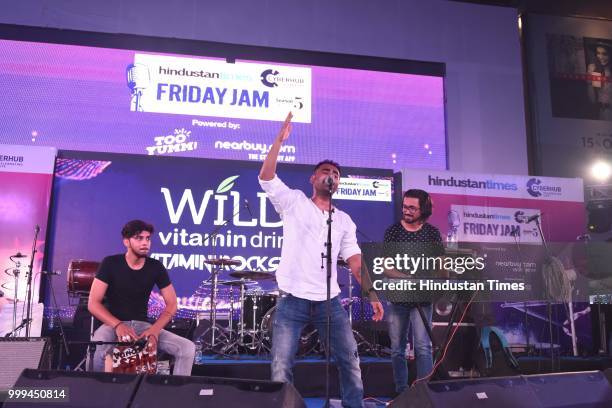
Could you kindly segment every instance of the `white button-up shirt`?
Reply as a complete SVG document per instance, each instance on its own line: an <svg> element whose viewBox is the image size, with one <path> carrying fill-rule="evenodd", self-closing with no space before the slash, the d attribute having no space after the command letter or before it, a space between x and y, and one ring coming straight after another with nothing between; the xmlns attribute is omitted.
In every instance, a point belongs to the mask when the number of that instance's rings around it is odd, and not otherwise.
<svg viewBox="0 0 612 408"><path fill-rule="evenodd" d="M283 221L283 242L280 262L276 273L276 277L279 289L300 298L316 301L326 300L326 264L321 254L326 254L327 228L328 212L320 209L302 191L290 189L276 175L272 180L266 181L259 179L260 184ZM335 207L332 216L332 272L330 293L332 298L338 295L340 291L337 281L337 272L336 265L339 254L345 260L361 252L356 240L356 227L349 215Z"/></svg>

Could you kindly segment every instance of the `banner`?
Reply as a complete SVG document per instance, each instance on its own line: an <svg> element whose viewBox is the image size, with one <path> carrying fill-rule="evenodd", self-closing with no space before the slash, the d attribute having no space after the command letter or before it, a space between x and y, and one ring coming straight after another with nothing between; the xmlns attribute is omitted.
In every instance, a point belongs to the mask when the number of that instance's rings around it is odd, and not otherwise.
<svg viewBox="0 0 612 408"><path fill-rule="evenodd" d="M492 293L487 308L486 316L503 330L510 344L529 345L537 349L549 347L548 328L545 299L550 298L551 284L544 283L544 276L556 283L572 280L575 323L579 346L588 348L591 342L587 277L581 275L581 268L574 264L574 253L581 244L579 240L586 232L586 217L582 179L485 174L444 171L428 171L407 169L402 171L402 190L422 189L430 193L433 204L433 213L428 222L439 228L450 249L479 248L486 265L483 275L490 279L525 285L525 290L500 296ZM571 350L570 326L565 303L553 302L554 320L551 324L556 328L553 342L555 347ZM548 255L554 256L554 271L548 262ZM443 315L435 314L434 319L444 319ZM544 248L543 239L548 243ZM436 304L436 314L440 307Z"/></svg>
<svg viewBox="0 0 612 408"><path fill-rule="evenodd" d="M0 317L0 335L13 329L12 309L15 299L17 307L16 324L19 325L25 316L23 307L26 297L28 268L31 262L35 235L37 235L33 265L33 271L31 293L35 310L38 302L40 275L44 251L56 149L48 147L38 147L7 145L0 145L0 239L0 289L4 295L0 300ZM32 334L40 333L41 314L39 310L31 330Z"/></svg>
<svg viewBox="0 0 612 408"><path fill-rule="evenodd" d="M220 280L235 280L231 273L238 271L274 272L279 264L282 244L282 222L258 182L259 163L219 160L78 152L61 152L56 165L55 200L52 211L54 247L49 256L49 264L55 270L66 271L71 260L81 259L99 262L106 256L125 252L120 233L124 224L133 219L141 219L153 224L155 228L150 256L162 262L168 270L179 299L180 316L187 317L195 310L208 307L212 266L206 262L211 258L228 257L240 263L234 267L225 267L220 270ZM357 226L359 240L380 237L383 232L380 225L389 225L393 219L393 210L391 201L366 201L358 199L336 200L335 206L349 214ZM289 187L301 190L310 198L313 189L309 181L313 166L283 164L278 167L278 175ZM392 170L343 168L343 180L384 180L391 189ZM229 303L229 287L221 285L219 291L220 309L226 310ZM260 280L248 290L275 290L274 280ZM65 306L68 302L67 292L63 289L56 293L59 304ZM337 277L340 283L348 281L348 270L338 268ZM152 308L161 301L158 294L151 297Z"/></svg>
<svg viewBox="0 0 612 408"><path fill-rule="evenodd" d="M282 121L290 110L294 112L294 123L311 123L311 70L305 67L277 66L269 64L238 62L229 64L222 60L192 58L136 53L134 57L134 63L127 68L128 86L133 89L131 110L135 111L204 116Z"/></svg>

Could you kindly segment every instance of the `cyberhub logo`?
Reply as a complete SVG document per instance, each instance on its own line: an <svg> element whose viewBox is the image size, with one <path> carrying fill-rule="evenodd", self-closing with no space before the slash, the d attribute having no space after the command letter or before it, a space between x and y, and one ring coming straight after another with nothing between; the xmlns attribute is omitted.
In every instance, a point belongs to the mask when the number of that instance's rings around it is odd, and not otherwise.
<svg viewBox="0 0 612 408"><path fill-rule="evenodd" d="M260 76L262 84L266 86L272 88L280 86L278 85L291 86L300 86L304 84L304 79L299 77L293 77L282 75L279 71L272 69L267 69L262 72Z"/></svg>
<svg viewBox="0 0 612 408"><path fill-rule="evenodd" d="M11 155L5 155L0 153L0 168L5 168L11 166L22 166L24 161L24 157L23 156Z"/></svg>
<svg viewBox="0 0 612 408"><path fill-rule="evenodd" d="M541 180L537 178L531 178L526 182L527 191L531 196L536 197L541 197L560 196L562 193L562 187L558 186L547 185L543 184Z"/></svg>

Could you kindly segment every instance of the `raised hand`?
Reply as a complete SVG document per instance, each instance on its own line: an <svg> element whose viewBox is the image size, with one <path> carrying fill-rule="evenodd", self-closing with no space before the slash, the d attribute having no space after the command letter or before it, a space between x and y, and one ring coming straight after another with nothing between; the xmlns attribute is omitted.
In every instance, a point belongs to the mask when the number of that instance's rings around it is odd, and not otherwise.
<svg viewBox="0 0 612 408"><path fill-rule="evenodd" d="M291 124L292 116L293 118L292 112L289 112L277 136L277 140L282 143L283 142L288 139L289 135L291 131Z"/></svg>

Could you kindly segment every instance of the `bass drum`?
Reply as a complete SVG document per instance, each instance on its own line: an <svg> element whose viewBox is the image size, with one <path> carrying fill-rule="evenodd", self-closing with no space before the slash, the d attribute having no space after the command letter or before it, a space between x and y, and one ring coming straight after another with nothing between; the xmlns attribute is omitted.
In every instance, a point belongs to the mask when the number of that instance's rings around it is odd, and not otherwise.
<svg viewBox="0 0 612 408"><path fill-rule="evenodd" d="M296 355L301 357L312 354L317 354L321 352L321 348L319 346L319 338L318 333L312 324L307 324L302 330L300 337ZM273 324L274 316L277 306L275 306L266 312L262 320L261 326L262 338L262 346L267 351L271 351L272 346Z"/></svg>
<svg viewBox="0 0 612 408"><path fill-rule="evenodd" d="M72 296L88 296L94 279L100 264L99 262L82 260L71 260L68 267L67 277L68 289L68 294Z"/></svg>

